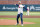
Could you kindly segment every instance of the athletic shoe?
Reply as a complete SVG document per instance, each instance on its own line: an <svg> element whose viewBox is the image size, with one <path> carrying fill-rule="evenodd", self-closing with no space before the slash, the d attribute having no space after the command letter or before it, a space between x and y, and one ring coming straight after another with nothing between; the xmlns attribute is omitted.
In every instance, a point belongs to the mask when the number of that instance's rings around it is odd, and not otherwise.
<svg viewBox="0 0 40 27"><path fill-rule="evenodd" d="M18 25L20 24L15 24Z"/></svg>
<svg viewBox="0 0 40 27"><path fill-rule="evenodd" d="M20 25L23 26L23 24Z"/></svg>

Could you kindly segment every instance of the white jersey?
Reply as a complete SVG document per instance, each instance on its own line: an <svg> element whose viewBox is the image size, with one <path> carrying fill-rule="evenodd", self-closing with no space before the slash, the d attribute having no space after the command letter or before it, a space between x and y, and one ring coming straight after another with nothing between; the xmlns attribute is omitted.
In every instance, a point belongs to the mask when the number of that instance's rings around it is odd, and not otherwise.
<svg viewBox="0 0 40 27"><path fill-rule="evenodd" d="M23 8L24 6L23 5L19 5L18 10L18 14L23 13Z"/></svg>
<svg viewBox="0 0 40 27"><path fill-rule="evenodd" d="M27 7L27 11L29 11L29 7Z"/></svg>

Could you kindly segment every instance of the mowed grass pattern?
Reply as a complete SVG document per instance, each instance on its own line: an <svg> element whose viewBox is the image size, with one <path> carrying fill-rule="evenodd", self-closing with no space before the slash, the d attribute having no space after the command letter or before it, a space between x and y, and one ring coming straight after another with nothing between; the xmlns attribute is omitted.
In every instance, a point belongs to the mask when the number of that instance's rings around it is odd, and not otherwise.
<svg viewBox="0 0 40 27"><path fill-rule="evenodd" d="M5 12L0 12L0 15L17 15L19 13L17 12L13 12L15 11L7 12L9 11ZM32 12L28 13L31 15L34 15L37 16L35 15L40 16L40 12ZM23 12L23 15L26 15L27 12Z"/></svg>

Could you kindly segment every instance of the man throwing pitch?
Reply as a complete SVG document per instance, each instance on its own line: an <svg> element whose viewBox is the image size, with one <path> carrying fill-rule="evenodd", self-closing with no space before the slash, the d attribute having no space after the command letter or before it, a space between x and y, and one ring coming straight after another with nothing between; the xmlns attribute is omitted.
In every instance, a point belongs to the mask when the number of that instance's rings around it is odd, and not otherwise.
<svg viewBox="0 0 40 27"><path fill-rule="evenodd" d="M27 9L21 4L21 1L19 1L18 4L16 4L18 7L18 11L17 20L17 24L16 25L20 24L19 23L18 18L19 20L19 16L21 19L21 24L23 27L23 17L22 19L23 15L23 8Z"/></svg>

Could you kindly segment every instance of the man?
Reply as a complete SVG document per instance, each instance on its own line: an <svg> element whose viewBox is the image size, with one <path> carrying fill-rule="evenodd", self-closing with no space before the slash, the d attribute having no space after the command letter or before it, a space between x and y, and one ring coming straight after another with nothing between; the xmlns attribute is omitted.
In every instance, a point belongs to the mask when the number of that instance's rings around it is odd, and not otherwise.
<svg viewBox="0 0 40 27"><path fill-rule="evenodd" d="M19 1L18 4L16 4L18 7L18 11L17 20L17 24L16 25L20 24L19 23L18 18L19 20L19 16L21 19L21 24L23 27L23 17L22 19L23 15L23 8L27 9L21 4L21 1Z"/></svg>

